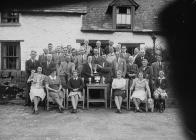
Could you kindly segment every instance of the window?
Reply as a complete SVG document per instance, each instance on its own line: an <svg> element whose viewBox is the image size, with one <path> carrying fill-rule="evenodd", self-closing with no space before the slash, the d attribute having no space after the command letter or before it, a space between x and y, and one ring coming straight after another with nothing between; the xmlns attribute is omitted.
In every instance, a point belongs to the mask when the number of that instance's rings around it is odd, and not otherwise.
<svg viewBox="0 0 196 140"><path fill-rule="evenodd" d="M2 12L1 15L1 23L19 23L19 13L15 12Z"/></svg>
<svg viewBox="0 0 196 140"><path fill-rule="evenodd" d="M4 69L19 70L20 68L20 42L2 42L1 44L1 48L2 64L2 69Z"/></svg>
<svg viewBox="0 0 196 140"><path fill-rule="evenodd" d="M131 29L131 8L129 7L117 7L116 10L117 15L116 16L116 28L119 29Z"/></svg>

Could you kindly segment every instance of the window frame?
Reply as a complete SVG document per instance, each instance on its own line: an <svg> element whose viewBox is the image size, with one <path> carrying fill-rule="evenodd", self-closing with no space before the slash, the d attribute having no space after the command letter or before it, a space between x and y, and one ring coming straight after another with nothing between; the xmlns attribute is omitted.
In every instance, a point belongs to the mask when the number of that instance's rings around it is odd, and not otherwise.
<svg viewBox="0 0 196 140"><path fill-rule="evenodd" d="M2 13L4 13L8 12L6 13L13 12L15 11L2 11L4 12L0 12L0 26L20 26L21 24L20 23L20 19L21 13L17 12L14 13L18 13L18 22L2 22Z"/></svg>
<svg viewBox="0 0 196 140"><path fill-rule="evenodd" d="M21 46L20 41L2 41L4 42L0 42L1 46L0 44L1 50L1 69L4 70L21 70ZM6 51L7 53L7 45L9 44L14 44L16 47L15 51L16 55L11 56L7 56ZM16 60L15 59L16 63L16 67L14 68L8 68L7 63L8 59L7 61L6 58L15 58Z"/></svg>
<svg viewBox="0 0 196 140"><path fill-rule="evenodd" d="M113 17L113 29L115 29L117 31L126 31L124 30L129 31L133 31L134 26L134 22L135 18L134 20L135 16L135 6L131 5L132 6L113 6L112 13L113 13L112 17L113 15L112 19ZM130 12L131 18L130 17L131 22L130 20L131 25L130 23L131 28L116 28L118 27L117 22L117 8L119 7L123 7L130 8Z"/></svg>

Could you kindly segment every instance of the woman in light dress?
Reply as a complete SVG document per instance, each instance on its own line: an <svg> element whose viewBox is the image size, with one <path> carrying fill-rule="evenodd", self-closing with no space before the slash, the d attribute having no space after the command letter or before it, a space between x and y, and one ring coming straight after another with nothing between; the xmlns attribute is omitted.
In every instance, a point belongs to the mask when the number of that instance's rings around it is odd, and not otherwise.
<svg viewBox="0 0 196 140"><path fill-rule="evenodd" d="M30 100L34 103L33 114L37 114L39 113L38 110L38 106L39 102L44 100L46 93L45 95L44 86L45 75L42 74L42 67L38 67L37 69L37 73L36 74L34 70L31 71L31 73L30 77L29 77L27 82L31 82L31 86L29 96L30 94Z"/></svg>
<svg viewBox="0 0 196 140"><path fill-rule="evenodd" d="M139 72L138 74L138 78L135 78L133 81L133 83L130 89L130 92L134 91L133 92L133 93L130 97L130 99L132 99L136 108L135 107L135 112L142 112L142 111L139 107L140 103L145 100L147 100L148 97L151 98L151 94L150 89L148 83L148 81L147 80L143 78L143 72ZM147 94L148 92L148 96Z"/></svg>
<svg viewBox="0 0 196 140"><path fill-rule="evenodd" d="M127 97L126 96L125 89L126 83L126 79L122 78L122 73L119 69L117 72L117 78L114 78L112 84L112 88L113 90L115 103L117 107L117 109L116 113L121 113L121 106L123 98Z"/></svg>

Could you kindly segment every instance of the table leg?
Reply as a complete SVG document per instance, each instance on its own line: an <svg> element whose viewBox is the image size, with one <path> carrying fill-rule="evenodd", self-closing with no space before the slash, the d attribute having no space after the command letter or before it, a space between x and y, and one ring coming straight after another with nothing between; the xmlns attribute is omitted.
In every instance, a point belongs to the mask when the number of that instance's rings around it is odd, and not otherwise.
<svg viewBox="0 0 196 140"><path fill-rule="evenodd" d="M89 109L89 88L87 86L87 109Z"/></svg>
<svg viewBox="0 0 196 140"><path fill-rule="evenodd" d="M107 88L104 89L105 99L105 107L107 110Z"/></svg>

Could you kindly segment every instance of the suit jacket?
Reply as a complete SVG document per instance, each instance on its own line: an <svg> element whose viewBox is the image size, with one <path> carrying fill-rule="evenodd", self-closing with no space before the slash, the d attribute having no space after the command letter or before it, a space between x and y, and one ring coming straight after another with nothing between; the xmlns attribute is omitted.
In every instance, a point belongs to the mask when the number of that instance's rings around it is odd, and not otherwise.
<svg viewBox="0 0 196 140"><path fill-rule="evenodd" d="M129 56L132 56L128 53L124 53L126 54L121 53L120 56L124 59L125 59L127 64L128 64L128 60Z"/></svg>
<svg viewBox="0 0 196 140"><path fill-rule="evenodd" d="M71 62L67 63L68 62L61 62L61 64L59 70L59 75L67 75L69 80L70 76L71 78L72 73L75 69L75 64Z"/></svg>
<svg viewBox="0 0 196 140"><path fill-rule="evenodd" d="M84 63L86 64L83 64L83 68L81 73L81 77L84 77L84 81L87 82L89 77L93 78L93 76L91 76L91 74L93 71L93 63L92 66L92 70L90 67L88 63Z"/></svg>
<svg viewBox="0 0 196 140"><path fill-rule="evenodd" d="M41 56L40 54L38 60L41 65L42 63L47 61L47 55L42 54Z"/></svg>
<svg viewBox="0 0 196 140"><path fill-rule="evenodd" d="M103 59L101 56L98 56L97 59L94 55L92 58L92 63L95 64L100 64L101 65L104 60Z"/></svg>
<svg viewBox="0 0 196 140"><path fill-rule="evenodd" d="M139 71L142 71L143 73L143 77L146 79L150 79L151 77L151 73L150 68L151 70L150 66L148 66L144 69L142 65L139 69Z"/></svg>
<svg viewBox="0 0 196 140"><path fill-rule="evenodd" d="M84 56L80 55L79 54L76 58L75 63L76 67L80 74L82 71L84 62L85 63L87 63L87 54L82 55Z"/></svg>
<svg viewBox="0 0 196 140"><path fill-rule="evenodd" d="M97 49L100 50L100 55L99 53L100 56L104 54L105 53L103 48L101 46L100 48L96 47L93 49ZM94 53L93 54L94 56Z"/></svg>
<svg viewBox="0 0 196 140"><path fill-rule="evenodd" d="M158 62L154 62L153 64L152 62L151 68L152 80L156 80L154 79L158 78L159 74L159 71L162 70L165 72L165 63L163 62L162 61L160 66Z"/></svg>
<svg viewBox="0 0 196 140"><path fill-rule="evenodd" d="M53 60L55 64L59 64L57 63L61 62L61 60L62 54L60 53L61 54L54 53L53 56Z"/></svg>
<svg viewBox="0 0 196 140"><path fill-rule="evenodd" d="M28 59L25 63L25 67L27 76L27 79L31 74L32 69L33 70L37 71L37 69L40 65L39 61L37 60L35 60L34 64L30 58L29 61Z"/></svg>
<svg viewBox="0 0 196 140"><path fill-rule="evenodd" d="M135 59L134 63L138 65L138 69L139 68L142 66L142 60L143 60L141 55L138 54L136 58ZM144 58L148 60L145 54Z"/></svg>
<svg viewBox="0 0 196 140"><path fill-rule="evenodd" d="M133 74L137 75L138 73L138 68L137 64L131 64L133 65L127 64L127 73L126 77L130 79L132 79L136 78L136 76L130 77L129 74Z"/></svg>
<svg viewBox="0 0 196 140"><path fill-rule="evenodd" d="M103 67L97 67L97 72L102 76L106 78L105 81L107 83L111 83L112 81L112 77L114 77L114 68L113 70L114 66L113 68L112 63L110 63L105 60L103 61L99 64Z"/></svg>
<svg viewBox="0 0 196 140"><path fill-rule="evenodd" d="M123 78L124 77L125 77L127 70L126 60L122 58L119 57L119 58L118 62L116 58L113 63L115 64L113 64L115 72L115 76L116 76L116 72L119 70L121 70Z"/></svg>
<svg viewBox="0 0 196 140"><path fill-rule="evenodd" d="M54 69L56 69L56 65L52 60L48 66L47 67L47 62L42 63L43 73L44 75L49 76L53 70Z"/></svg>
<svg viewBox="0 0 196 140"><path fill-rule="evenodd" d="M155 89L160 88L164 90L167 88L167 80L166 79L162 79L162 82L161 80L157 78L155 81L154 86L154 90L157 90Z"/></svg>

